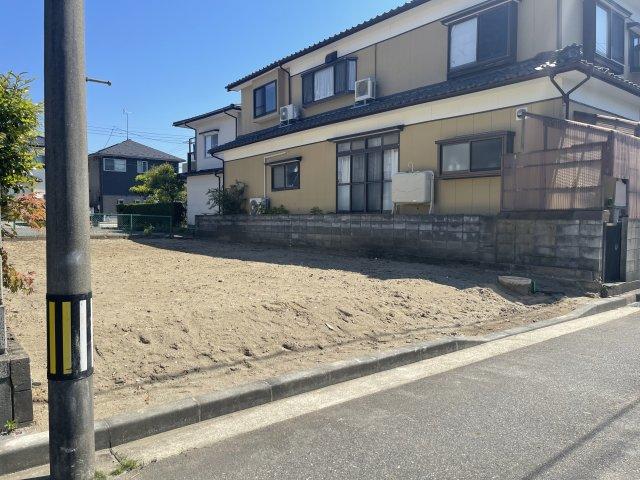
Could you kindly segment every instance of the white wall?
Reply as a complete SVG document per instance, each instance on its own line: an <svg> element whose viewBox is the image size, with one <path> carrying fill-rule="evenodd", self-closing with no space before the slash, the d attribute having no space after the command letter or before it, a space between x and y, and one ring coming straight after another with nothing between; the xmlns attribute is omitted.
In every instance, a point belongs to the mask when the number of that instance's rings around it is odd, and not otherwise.
<svg viewBox="0 0 640 480"><path fill-rule="evenodd" d="M206 157L204 141L204 132L208 132L215 129L219 129L218 136L218 141L219 145L235 140L236 136L236 124L234 119L225 114L221 114L215 117L211 117L189 123L189 125L197 129L197 170L204 170L214 168L221 168L223 163L219 160L211 157ZM237 116L241 113L238 111L230 111L229 114ZM223 154L215 155L224 158Z"/></svg>
<svg viewBox="0 0 640 480"><path fill-rule="evenodd" d="M210 209L207 203L208 199L207 190L218 187L218 178L214 175L200 175L198 176L191 176L187 177L187 220L189 225L195 225L195 215L209 214L213 214L217 213L217 209ZM220 175L221 183L222 186L222 175Z"/></svg>

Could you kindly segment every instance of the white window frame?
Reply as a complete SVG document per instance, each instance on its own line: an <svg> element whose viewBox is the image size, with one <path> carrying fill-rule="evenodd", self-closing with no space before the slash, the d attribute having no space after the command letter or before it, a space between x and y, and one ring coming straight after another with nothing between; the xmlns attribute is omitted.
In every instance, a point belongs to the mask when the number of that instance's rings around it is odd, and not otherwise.
<svg viewBox="0 0 640 480"><path fill-rule="evenodd" d="M144 160L138 160L137 163L137 173L140 174L147 172L149 168L148 163L148 161Z"/></svg>
<svg viewBox="0 0 640 480"><path fill-rule="evenodd" d="M209 150L218 146L219 144L219 132L215 132L213 133L203 134L203 142L204 146L205 158L212 158L212 156L209 152ZM213 141L208 139L213 139L211 138L215 137L215 145L212 145ZM210 145L208 145L208 140L209 142Z"/></svg>
<svg viewBox="0 0 640 480"><path fill-rule="evenodd" d="M111 158L103 158L103 171L107 172L126 173L127 169L127 159ZM114 169L107 169L107 160L113 161ZM124 168L118 168L117 165L124 165Z"/></svg>

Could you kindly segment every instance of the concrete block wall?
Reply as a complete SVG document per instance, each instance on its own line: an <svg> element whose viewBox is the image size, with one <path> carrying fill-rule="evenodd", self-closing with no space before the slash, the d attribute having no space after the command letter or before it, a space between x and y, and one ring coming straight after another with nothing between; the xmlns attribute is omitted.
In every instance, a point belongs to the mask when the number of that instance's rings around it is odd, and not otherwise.
<svg viewBox="0 0 640 480"><path fill-rule="evenodd" d="M623 228L622 241L623 245L622 254L622 263L624 278L625 281L629 281L640 280L640 220L624 219L623 224Z"/></svg>
<svg viewBox="0 0 640 480"><path fill-rule="evenodd" d="M334 215L223 216L196 216L196 227L198 235L231 241L318 248L369 255L422 258L428 260L454 260L516 267L544 275L590 283L598 282L602 275L602 221L590 219L542 219L538 218L526 219L465 215L438 215L422 216L340 214Z"/></svg>
<svg viewBox="0 0 640 480"><path fill-rule="evenodd" d="M518 219L500 218L498 222L496 234L496 263L535 267L537 273L557 277L568 277L587 282L601 280L603 268L603 224L602 220L578 219Z"/></svg>
<svg viewBox="0 0 640 480"><path fill-rule="evenodd" d="M9 337L7 351L0 358L0 427L8 420L14 420L19 424L25 424L33 421L33 412L32 389L30 370L30 360L27 354L13 338Z"/></svg>

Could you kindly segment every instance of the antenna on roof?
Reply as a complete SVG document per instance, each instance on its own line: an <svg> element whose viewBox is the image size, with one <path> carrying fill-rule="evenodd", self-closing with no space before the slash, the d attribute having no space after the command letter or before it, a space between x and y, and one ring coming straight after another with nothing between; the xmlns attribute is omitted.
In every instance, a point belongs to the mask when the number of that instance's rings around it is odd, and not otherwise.
<svg viewBox="0 0 640 480"><path fill-rule="evenodd" d="M133 113L128 111L127 111L124 107L122 112L126 117L126 137L128 141L129 139L129 114Z"/></svg>

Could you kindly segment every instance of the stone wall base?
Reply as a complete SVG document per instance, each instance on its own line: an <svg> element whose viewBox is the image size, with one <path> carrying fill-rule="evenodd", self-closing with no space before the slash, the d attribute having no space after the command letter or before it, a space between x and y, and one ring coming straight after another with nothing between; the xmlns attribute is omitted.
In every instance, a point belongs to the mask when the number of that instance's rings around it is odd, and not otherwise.
<svg viewBox="0 0 640 480"><path fill-rule="evenodd" d="M13 420L19 425L29 424L33 419L33 412L32 389L30 370L30 360L28 355L10 334L8 340L7 351L0 356L0 429L7 420Z"/></svg>
<svg viewBox="0 0 640 480"><path fill-rule="evenodd" d="M494 265L572 281L598 288L601 282L603 265L603 222L600 214L582 218L556 216L551 218L530 215L519 218L513 215L502 217L463 215L437 215L423 216L335 214L331 215L221 216L196 216L196 230L198 235L226 241L260 243L282 246L321 248L337 252L351 252L368 256L403 257L428 260L461 261Z"/></svg>

